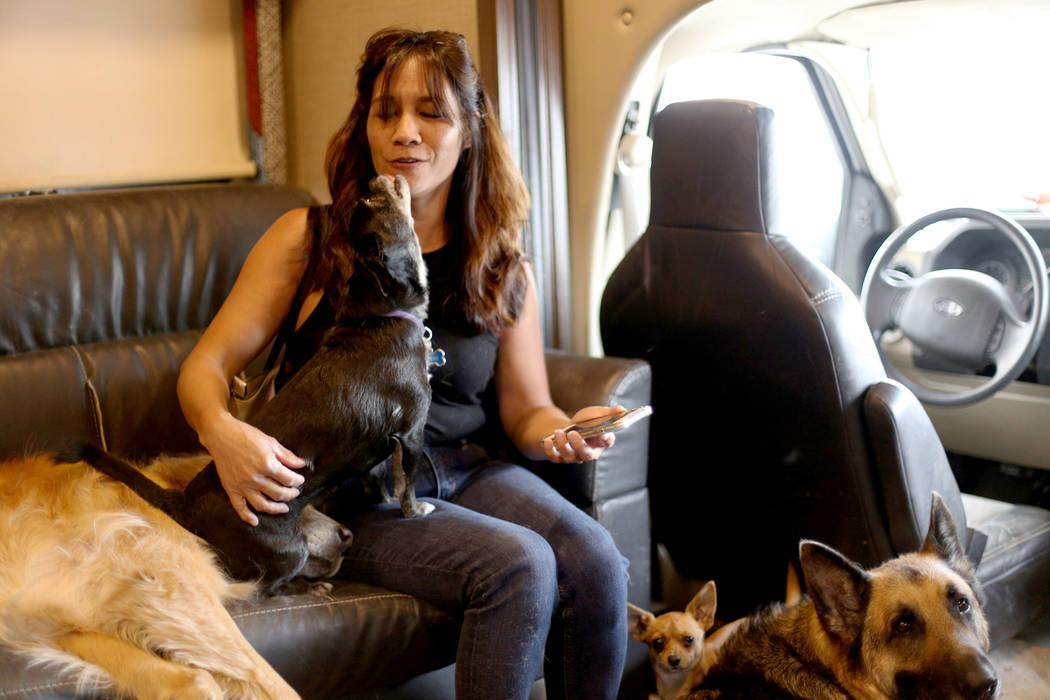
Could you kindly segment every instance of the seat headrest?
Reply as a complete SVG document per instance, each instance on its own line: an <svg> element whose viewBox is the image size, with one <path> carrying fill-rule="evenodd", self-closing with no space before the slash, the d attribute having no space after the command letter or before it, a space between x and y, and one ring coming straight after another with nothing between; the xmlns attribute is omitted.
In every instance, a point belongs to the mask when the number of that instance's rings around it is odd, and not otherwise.
<svg viewBox="0 0 1050 700"><path fill-rule="evenodd" d="M779 219L774 182L773 113L771 109L750 102L727 100L705 100L670 104L654 117L652 131L653 145L650 226L776 233Z"/></svg>

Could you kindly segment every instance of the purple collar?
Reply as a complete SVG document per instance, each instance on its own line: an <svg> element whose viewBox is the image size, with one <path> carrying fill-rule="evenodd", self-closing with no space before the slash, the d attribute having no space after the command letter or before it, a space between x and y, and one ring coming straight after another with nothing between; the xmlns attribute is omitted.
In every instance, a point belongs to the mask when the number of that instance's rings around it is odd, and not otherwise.
<svg viewBox="0 0 1050 700"><path fill-rule="evenodd" d="M402 310L396 310L383 314L384 317L402 318L414 322L419 328L420 332L426 334L423 322L416 316Z"/></svg>
<svg viewBox="0 0 1050 700"><path fill-rule="evenodd" d="M427 355L427 368L435 366L440 367L446 363L446 357L445 352L441 349L434 350L431 345L432 331L424 325L423 321L416 316L401 310L396 310L382 315L384 317L399 318L409 320L415 323L418 327L422 335L426 349Z"/></svg>

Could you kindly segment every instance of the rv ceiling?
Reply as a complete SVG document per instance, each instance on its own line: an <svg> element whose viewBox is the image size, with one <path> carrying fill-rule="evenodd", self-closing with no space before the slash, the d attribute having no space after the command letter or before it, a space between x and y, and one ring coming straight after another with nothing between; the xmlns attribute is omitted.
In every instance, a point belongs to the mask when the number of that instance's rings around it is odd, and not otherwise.
<svg viewBox="0 0 1050 700"><path fill-rule="evenodd" d="M662 47L661 64L665 66L685 56L696 55L698 45L706 51L736 51L771 44L781 44L804 40L820 40L864 47L920 36L942 36L947 32L964 37L988 33L989 28L999 25L1016 27L1018 14L1031 15L1029 26L1043 27L1050 15L1050 8L1045 0L998 0L992 4L984 0L895 0L888 2L865 3L854 0L823 0L807 2L784 3L777 0L711 0L690 13L670 31Z"/></svg>
<svg viewBox="0 0 1050 700"><path fill-rule="evenodd" d="M1045 28L1050 15L1050 6L1043 0L997 0L993 3L982 0L915 0L908 2L896 2L862 6L841 12L819 23L816 34L830 40L853 46L871 47L892 42L920 40L929 37L956 37L962 40L995 34L998 28L1014 34L1021 25L1040 32L1041 40L1045 40Z"/></svg>

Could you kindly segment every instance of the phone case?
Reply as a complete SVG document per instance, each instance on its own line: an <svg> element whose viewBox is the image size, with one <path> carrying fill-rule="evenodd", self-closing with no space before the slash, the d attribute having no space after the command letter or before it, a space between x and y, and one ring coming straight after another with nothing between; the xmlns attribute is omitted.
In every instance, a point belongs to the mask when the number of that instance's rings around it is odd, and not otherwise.
<svg viewBox="0 0 1050 700"><path fill-rule="evenodd" d="M609 432L617 432L631 426L639 420L652 414L652 408L648 404L619 415L611 417L600 417L579 423L569 425L564 428L564 432L576 431L585 439ZM553 438L553 433L546 437Z"/></svg>

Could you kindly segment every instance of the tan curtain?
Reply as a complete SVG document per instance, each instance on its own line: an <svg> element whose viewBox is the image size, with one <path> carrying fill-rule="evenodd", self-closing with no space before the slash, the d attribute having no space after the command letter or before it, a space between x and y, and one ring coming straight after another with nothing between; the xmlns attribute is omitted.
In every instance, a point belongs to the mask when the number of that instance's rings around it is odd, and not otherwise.
<svg viewBox="0 0 1050 700"><path fill-rule="evenodd" d="M145 3L122 0L0 0L0 179L0 192L253 177L257 172L248 147L239 0L151 0Z"/></svg>

